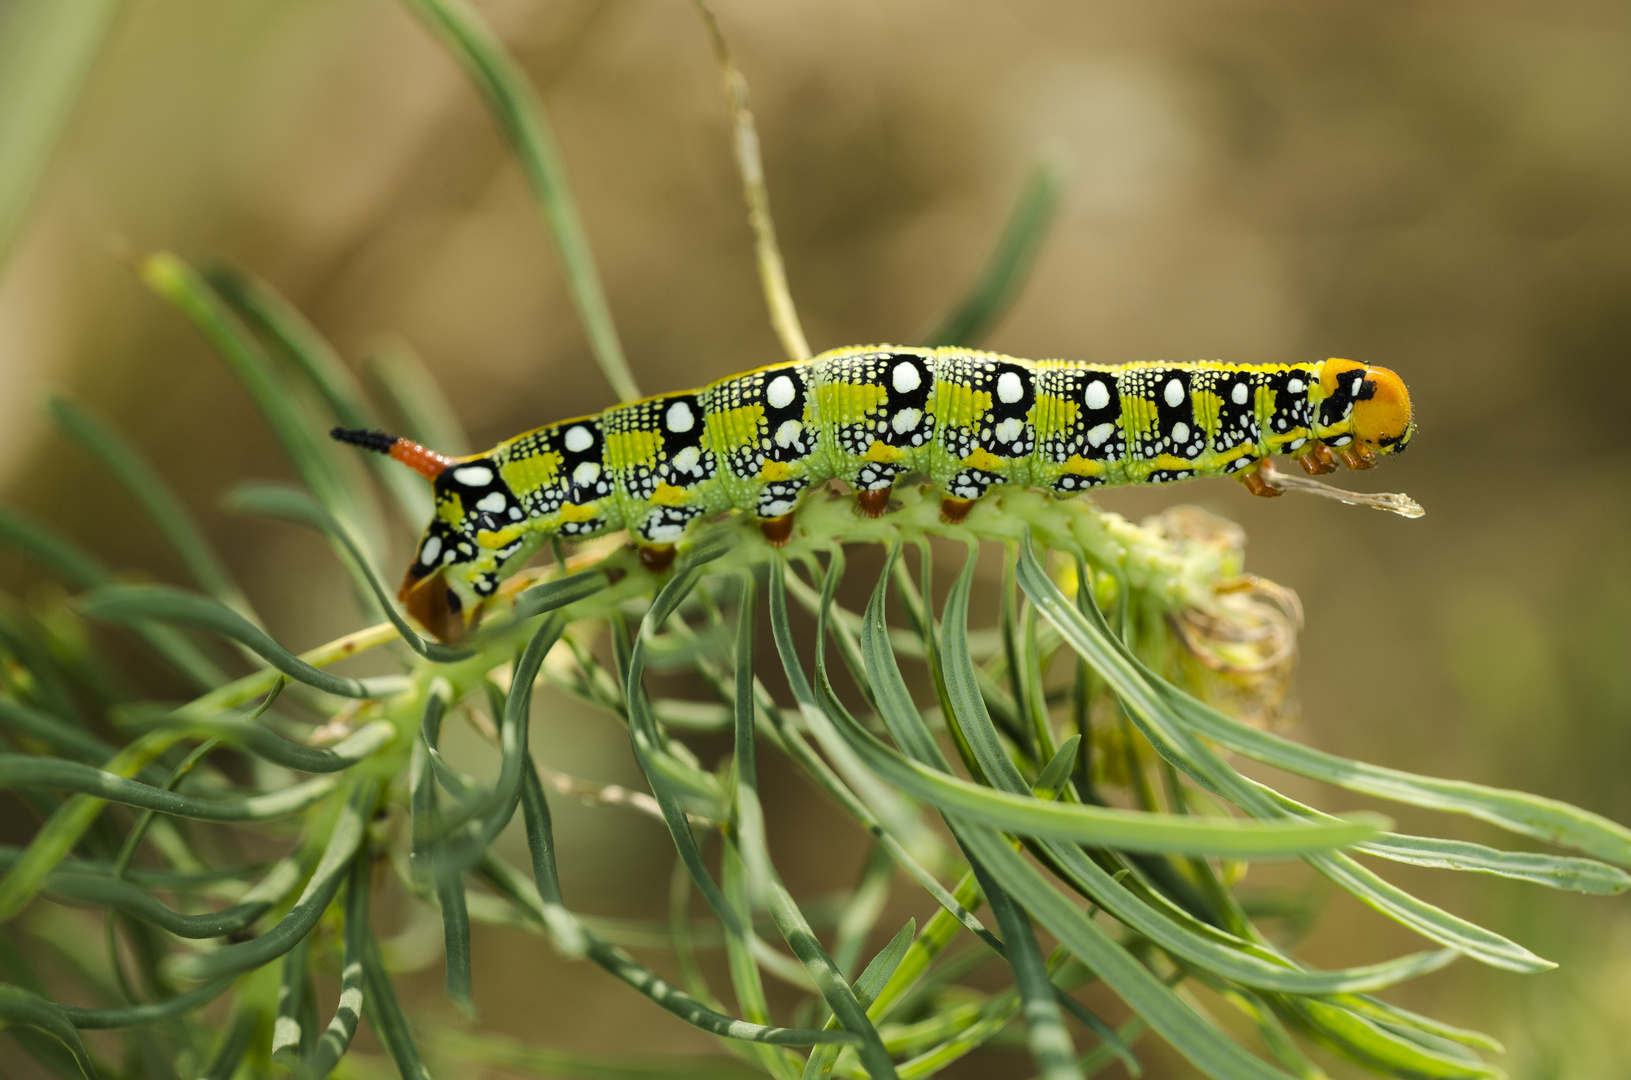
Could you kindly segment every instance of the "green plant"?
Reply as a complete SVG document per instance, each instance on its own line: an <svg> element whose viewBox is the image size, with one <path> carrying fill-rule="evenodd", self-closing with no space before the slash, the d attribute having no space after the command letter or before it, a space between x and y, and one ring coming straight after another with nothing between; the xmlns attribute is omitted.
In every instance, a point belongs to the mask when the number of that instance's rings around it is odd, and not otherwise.
<svg viewBox="0 0 1631 1080"><path fill-rule="evenodd" d="M351 573L365 613L386 619L297 658L276 644L163 482L101 421L65 401L52 405L60 428L122 481L181 556L197 590L124 583L75 543L12 511L0 512L0 534L73 590L0 604L0 778L44 823L26 848L3 852L0 1015L33 1056L60 1074L329 1074L366 1015L403 1076L429 1075L369 922L371 892L400 887L441 912L450 998L471 1005L470 920L525 921L664 1009L721 1039L742 1061L674 1064L580 1057L431 1031L432 1054L567 1075L931 1075L1021 1020L1042 1076L1084 1076L1118 1061L1135 1073L1134 1038L1150 1027L1212 1077L1322 1076L1303 1045L1322 1045L1383 1076L1498 1076L1471 1051L1499 1049L1489 1038L1391 1007L1373 994L1463 956L1513 971L1541 971L1548 961L1386 883L1349 853L1608 894L1631 886L1631 830L1551 800L1345 761L1266 731L1295 655L1295 615L1268 585L1242 589L1239 536L1214 522L1177 512L1142 528L1079 503L1009 492L951 528L918 492L884 520L857 521L843 502L814 503L801 512L810 535L882 546L888 555L862 612L837 602L847 560L841 545L804 541L777 552L741 521L715 524L660 578L622 551L588 550L518 579L467 649L427 642L399 617L377 569L386 540L375 487L320 435L330 423L374 427L375 411L337 355L286 302L246 274L157 254L140 262L141 277L212 342L275 433L304 487L240 486L229 507L319 530ZM530 693L548 659L548 681L624 722L685 876L719 925L736 1003L722 1003L690 962L689 920L674 923L683 986L664 981L574 914L559 888L547 795L527 741ZM616 394L635 395L541 107L495 40L458 0L413 0L492 104L549 221L593 347ZM1309 971L1249 915L1230 885L1251 857L1299 857L1341 888L1442 947L1360 969ZM762 740L875 839L876 855L824 939L786 888L766 847L756 768ZM1376 816L1329 817L1245 777L1224 751L1360 793L1478 818L1591 857L1546 856L1390 833ZM934 337L968 342L1016 291L1056 199L1056 171L1044 167L1027 188L987 271ZM721 64L771 318L790 356L808 352L782 277L742 78L705 10ZM197 697L160 708L121 681L96 623L120 624ZM499 777L489 789L456 771L438 751L442 725L456 714L490 716ZM109 980L34 907L39 896L105 910ZM910 920L867 957L894 870L904 871L937 907L921 928ZM998 625L971 630L969 616L981 543L1006 558ZM1247 1016L1277 1066L1249 1053L1194 1003L1203 992ZM774 1025L761 977L769 969L808 987L796 1027ZM447 446L422 424L440 408L391 368L380 370L418 438ZM413 478L381 461L377 481L408 521L423 520L429 502ZM644 672L658 667L692 673L717 701L651 698ZM1100 980L1135 1014L1116 1030L1070 994ZM400 673L363 679L331 674L330 664L374 650L391 654ZM520 869L494 855L491 841L520 812L532 862ZM710 771L681 739L687 729L729 734L733 752ZM220 854L225 839L273 839L289 852L270 864ZM79 1030L124 1030L123 1061L93 1060ZM982 994L966 978L995 955L1013 972L1010 989ZM311 983L335 976L341 1001L331 1017L317 1016ZM935 562L958 556L948 597L937 606ZM767 666L784 676L792 698L775 699L758 677ZM777 657L755 657L758 624L768 618ZM112 1004L93 1009L54 1003L87 990Z"/></svg>

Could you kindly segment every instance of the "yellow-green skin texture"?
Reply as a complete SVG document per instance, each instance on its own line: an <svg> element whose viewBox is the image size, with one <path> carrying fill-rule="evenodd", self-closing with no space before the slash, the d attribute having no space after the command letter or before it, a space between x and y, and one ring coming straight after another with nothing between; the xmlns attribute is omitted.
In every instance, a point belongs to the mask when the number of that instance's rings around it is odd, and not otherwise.
<svg viewBox="0 0 1631 1080"><path fill-rule="evenodd" d="M925 474L949 498L972 501L997 485L1030 486L1066 497L1097 486L1159 483L1236 473L1271 455L1303 453L1314 439L1332 447L1348 446L1359 378L1322 381L1323 362L1291 365L1235 365L1216 362L1096 365L1057 360L1033 361L963 348L849 347L723 379L700 390L661 395L531 431L451 466L436 480L436 514L419 546L410 580L441 572L464 605L478 604L551 536L577 541L624 528L641 546L673 545L696 523L732 509L766 521L792 513L809 490L833 478L866 492L888 489L905 473Z"/></svg>

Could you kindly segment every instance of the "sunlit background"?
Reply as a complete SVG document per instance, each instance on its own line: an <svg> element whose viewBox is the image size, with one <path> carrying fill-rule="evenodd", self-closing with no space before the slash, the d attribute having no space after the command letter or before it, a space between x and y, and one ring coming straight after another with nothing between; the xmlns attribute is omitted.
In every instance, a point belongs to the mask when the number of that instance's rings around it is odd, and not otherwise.
<svg viewBox="0 0 1631 1080"><path fill-rule="evenodd" d="M1226 480L1103 495L1102 504L1135 518L1189 500L1247 526L1251 569L1297 590L1307 608L1297 737L1378 764L1537 791L1631 822L1631 7L1592 0L1421 3L719 2L716 10L748 81L790 283L812 347L918 340L973 277L1033 163L1050 154L1069 170L1060 213L1026 291L985 346L1039 359L1289 362L1341 356L1394 367L1410 384L1421 426L1409 455L1341 483L1410 493L1428 509L1418 522L1299 497L1257 501ZM101 409L153 457L198 511L281 641L304 649L355 625L340 572L309 535L217 512L214 499L235 479L288 473L240 390L189 327L129 272L129 253L163 248L249 267L289 295L350 359L406 348L424 359L477 445L613 402L576 322L544 223L470 85L418 23L390 0L127 0L0 278L0 478L5 498L66 529L110 562L174 578L177 565L121 493L47 428L39 403L59 390ZM685 388L780 358L761 300L716 70L702 25L684 0L508 0L479 4L533 76L557 132L633 370L646 392ZM1631 1058L1631 899L1567 896L1507 882L1388 866L1387 876L1563 965L1548 975L1518 976L1464 962L1391 992L1389 1000L1497 1035L1514 1078L1621 1076ZM706 1051L708 1041L593 969L557 960L540 937L478 926L474 953L480 1027L576 1049ZM670 844L655 819L557 800L567 897L583 912L664 920ZM796 894L815 897L858 874L866 839L811 794L782 785L770 837ZM533 738L541 762L566 774L639 785L621 729L562 700ZM1372 962L1418 947L1407 932L1343 898L1314 924L1300 954L1319 967ZM405 986L417 1008L454 1023L440 992L439 929L426 926L427 968ZM978 1054L947 1076L1029 1076L1022 1051ZM1152 1037L1140 1044L1151 1077L1193 1075ZM0 580L26 596L31 568L0 553ZM1321 805L1355 809L1358 796L1325 792Z"/></svg>

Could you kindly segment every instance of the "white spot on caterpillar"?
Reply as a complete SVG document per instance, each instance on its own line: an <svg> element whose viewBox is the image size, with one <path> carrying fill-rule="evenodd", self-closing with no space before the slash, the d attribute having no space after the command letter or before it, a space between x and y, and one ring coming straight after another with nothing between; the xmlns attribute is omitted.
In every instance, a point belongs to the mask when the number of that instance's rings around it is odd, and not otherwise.
<svg viewBox="0 0 1631 1080"><path fill-rule="evenodd" d="M684 533L684 524L663 523L645 530L649 540L660 543L671 543L677 541Z"/></svg>
<svg viewBox="0 0 1631 1080"><path fill-rule="evenodd" d="M673 468L683 472L690 472L696 469L700 461L700 448L693 446L687 446L677 453L672 462Z"/></svg>
<svg viewBox="0 0 1631 1080"><path fill-rule="evenodd" d="M505 510L507 503L505 496L500 492L492 492L476 503L476 509L491 513L499 513Z"/></svg>
<svg viewBox="0 0 1631 1080"><path fill-rule="evenodd" d="M582 425L576 425L566 432L563 440L565 448L570 452L579 453L586 451L594 445L594 437L588 428Z"/></svg>
<svg viewBox="0 0 1631 1080"><path fill-rule="evenodd" d="M1088 431L1087 436L1089 443L1096 448L1102 445L1115 431L1115 423L1106 422L1098 425Z"/></svg>
<svg viewBox="0 0 1631 1080"><path fill-rule="evenodd" d="M1105 382L1097 379L1087 385L1084 397L1087 408L1094 410L1102 409L1109 404L1109 394Z"/></svg>
<svg viewBox="0 0 1631 1080"><path fill-rule="evenodd" d="M420 553L420 562L427 566L433 565L441 552L442 542L440 536L432 535L425 540Z"/></svg>
<svg viewBox="0 0 1631 1080"><path fill-rule="evenodd" d="M672 433L680 434L691 431L695 425L695 416L687 401L680 400L673 403L667 410L664 421L666 429Z"/></svg>
<svg viewBox="0 0 1631 1080"><path fill-rule="evenodd" d="M1018 375L1012 372L1003 372L998 378L996 388L998 399L1005 404L1013 404L1022 400L1024 393L1022 383Z"/></svg>
<svg viewBox="0 0 1631 1080"><path fill-rule="evenodd" d="M1301 379L1293 378L1287 383L1287 390L1294 394L1301 393L1305 390L1305 385Z"/></svg>
<svg viewBox="0 0 1631 1080"><path fill-rule="evenodd" d="M518 507L511 507L509 510L509 517L513 520L520 520L523 516L521 509Z"/></svg>
<svg viewBox="0 0 1631 1080"><path fill-rule="evenodd" d="M905 408L898 412L891 420L891 426L897 434L904 434L917 428L922 418L922 411L915 408Z"/></svg>
<svg viewBox="0 0 1631 1080"><path fill-rule="evenodd" d="M1363 383L1363 379L1362 375L1355 375L1352 383L1351 394L1357 398L1361 391Z"/></svg>
<svg viewBox="0 0 1631 1080"><path fill-rule="evenodd" d="M760 510L761 517L779 517L792 512L795 508L795 502L785 499L778 499L761 505Z"/></svg>
<svg viewBox="0 0 1631 1080"><path fill-rule="evenodd" d="M892 372L892 385L897 393L909 393L917 389L921 384L921 376L915 365L909 362L901 362L896 365Z"/></svg>
<svg viewBox="0 0 1631 1080"><path fill-rule="evenodd" d="M1190 437L1190 430L1187 424L1179 422L1172 427L1171 437L1174 443L1179 445L1188 444Z"/></svg>
<svg viewBox="0 0 1631 1080"><path fill-rule="evenodd" d="M803 422L793 419L782 422L775 434L775 441L777 445L785 449L797 441L803 430Z"/></svg>
<svg viewBox="0 0 1631 1080"><path fill-rule="evenodd" d="M453 478L462 485L474 487L484 486L492 482L493 474L491 470L483 466L468 466L454 470Z"/></svg>
<svg viewBox="0 0 1631 1080"><path fill-rule="evenodd" d="M599 479L601 468L599 462L587 461L579 464L573 472L573 482L579 486L588 486L593 484Z"/></svg>
<svg viewBox="0 0 1631 1080"><path fill-rule="evenodd" d="M1235 405L1245 405L1248 399L1248 390L1245 383L1241 382L1235 384L1231 391L1231 399Z"/></svg>
<svg viewBox="0 0 1631 1080"><path fill-rule="evenodd" d="M1023 421L1018 418L1008 418L999 423L996 427L994 433L997 439L1004 443L1011 443L1020 437L1023 431Z"/></svg>
<svg viewBox="0 0 1631 1080"><path fill-rule="evenodd" d="M785 374L772 379L766 389L766 401L773 408L779 409L787 407L794 400L796 389L791 377Z"/></svg>
<svg viewBox="0 0 1631 1080"><path fill-rule="evenodd" d="M1303 437L1299 437L1288 444L1288 449L1292 450L1296 450L1303 446L1307 440Z"/></svg>
<svg viewBox="0 0 1631 1080"><path fill-rule="evenodd" d="M1170 407L1177 407L1183 402L1184 394L1182 384L1178 379L1174 378L1167 383L1164 389L1164 399Z"/></svg>

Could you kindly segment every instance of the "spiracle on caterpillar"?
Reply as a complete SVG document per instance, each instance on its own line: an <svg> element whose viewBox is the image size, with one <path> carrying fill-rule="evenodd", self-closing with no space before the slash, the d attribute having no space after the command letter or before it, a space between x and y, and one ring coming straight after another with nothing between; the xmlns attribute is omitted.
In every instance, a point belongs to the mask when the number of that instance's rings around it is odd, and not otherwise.
<svg viewBox="0 0 1631 1080"><path fill-rule="evenodd" d="M1340 358L1305 364L1147 363L1108 365L1029 360L962 348L848 347L722 379L698 390L659 395L526 432L480 454L454 459L385 433L335 428L334 438L390 455L434 482L436 510L402 584L401 598L418 621L443 641L460 641L498 586L553 536L579 541L626 528L647 567L661 571L673 561L676 543L697 523L731 510L753 516L772 545L792 537L797 507L812 488L836 479L853 489L860 514L884 515L895 482L908 473L924 474L940 494L942 518L958 523L993 486L1020 486L1069 497L1095 487L1164 483L1200 477L1235 475L1254 495L1280 494L1262 473L1272 455L1290 455L1310 474L1369 467L1407 446L1415 430L1408 390L1392 370Z"/></svg>

